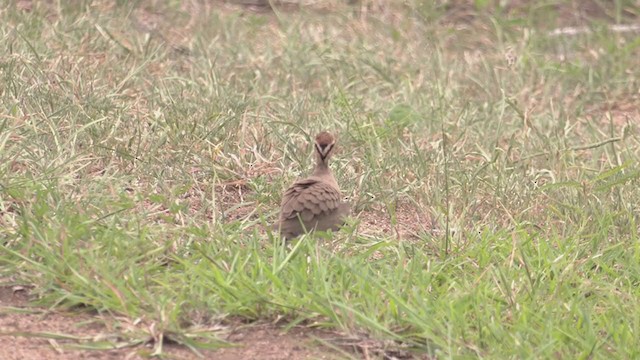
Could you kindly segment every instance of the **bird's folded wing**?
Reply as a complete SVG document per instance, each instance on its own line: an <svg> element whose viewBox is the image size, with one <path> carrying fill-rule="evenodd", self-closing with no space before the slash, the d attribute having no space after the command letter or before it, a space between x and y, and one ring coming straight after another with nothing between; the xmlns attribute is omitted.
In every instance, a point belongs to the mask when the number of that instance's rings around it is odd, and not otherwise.
<svg viewBox="0 0 640 360"><path fill-rule="evenodd" d="M309 221L315 216L333 211L337 209L340 203L341 194L337 189L326 183L311 179L305 179L294 183L285 193L283 197L281 219L288 219L296 218L299 214L303 221Z"/></svg>

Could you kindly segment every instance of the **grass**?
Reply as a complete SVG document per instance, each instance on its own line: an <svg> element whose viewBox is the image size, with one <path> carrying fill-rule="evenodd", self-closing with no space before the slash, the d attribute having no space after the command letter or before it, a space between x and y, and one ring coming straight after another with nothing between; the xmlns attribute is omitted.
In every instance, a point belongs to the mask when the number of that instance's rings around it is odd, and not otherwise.
<svg viewBox="0 0 640 360"><path fill-rule="evenodd" d="M214 5L144 2L133 5L96 2L34 4L27 11L11 1L0 8L2 48L0 55L0 270L14 282L32 285L36 303L49 307L96 311L120 320L123 339L154 341L159 355L163 337L197 348L222 346L226 324L264 322L326 328L379 340L382 347L401 346L439 358L630 358L640 357L640 289L640 247L638 225L640 139L637 133L640 43L634 33L613 33L604 24L636 16L640 10L633 2L615 1L602 18L585 22L594 31L573 36L550 36L551 28L578 21L562 14L562 1L512 12L481 2L454 10L427 2L387 6L366 12L367 7L339 7L340 11L255 13ZM311 167L309 139L322 128L338 133L340 151L332 165L345 194L352 199L354 215L351 225L327 239L305 237L287 247L264 229L276 218L281 191Z"/></svg>

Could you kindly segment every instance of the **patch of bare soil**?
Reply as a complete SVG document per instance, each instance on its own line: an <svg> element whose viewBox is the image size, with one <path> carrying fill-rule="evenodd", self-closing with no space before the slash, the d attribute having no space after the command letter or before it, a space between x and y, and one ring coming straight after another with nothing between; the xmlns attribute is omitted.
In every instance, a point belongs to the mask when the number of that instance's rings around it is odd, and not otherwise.
<svg viewBox="0 0 640 360"><path fill-rule="evenodd" d="M321 350L317 345L313 346L311 338L311 331L307 329L295 329L285 333L281 330L275 329L270 326L261 326L257 327L252 327L245 330L237 331L230 336L228 340L240 344L251 344L249 346L225 348L217 350L213 353L218 360L253 359L265 359L269 360L288 359L335 359L339 358L335 352L329 349Z"/></svg>
<svg viewBox="0 0 640 360"><path fill-rule="evenodd" d="M357 215L361 222L358 233L373 236L383 234L392 234L399 239L408 240L413 240L420 239L423 234L438 232L438 227L437 222L433 219L431 214L426 210L415 205L405 202L401 202L395 205L393 221L388 209L379 207L363 211Z"/></svg>
<svg viewBox="0 0 640 360"><path fill-rule="evenodd" d="M68 347L80 344L82 339L102 339L108 332L103 319L86 314L57 312L28 306L28 292L21 287L0 286L0 359L7 360L42 359L72 360L83 359L105 360L110 359L128 359L132 360L148 358L153 350L149 344L110 350L76 350ZM268 360L289 359L336 359L336 354L331 349L323 348L313 340L312 330L295 328L287 332L270 326L251 326L232 331L227 340L239 346L214 350L201 350L202 358L186 348L177 345L169 344L163 346L163 354L166 358L177 359L219 359L223 360L246 359L264 359ZM70 335L69 339L48 339L43 336L48 333Z"/></svg>

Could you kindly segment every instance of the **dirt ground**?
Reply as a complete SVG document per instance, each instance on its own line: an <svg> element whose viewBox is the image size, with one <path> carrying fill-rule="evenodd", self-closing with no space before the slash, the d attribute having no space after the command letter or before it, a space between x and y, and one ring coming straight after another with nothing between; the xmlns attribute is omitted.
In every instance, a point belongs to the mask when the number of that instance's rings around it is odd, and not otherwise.
<svg viewBox="0 0 640 360"><path fill-rule="evenodd" d="M108 350L78 350L69 348L68 345L79 344L78 339L48 339L42 336L32 336L36 334L66 334L81 338L99 338L108 332L105 326L86 314L66 313L29 306L27 290L18 287L0 286L0 359L7 360L44 359L70 360L87 359L101 360L114 359L125 359L132 360L148 358L153 350L151 344ZM315 333L310 329L295 328L285 333L280 329L270 326L254 326L231 332L227 339L240 346L215 350L201 350L202 358L185 347L169 344L163 346L163 357L171 359L217 359L224 360L247 359L264 359L268 360L287 359L336 359L341 357L332 350L322 346L312 338L322 337L321 333Z"/></svg>

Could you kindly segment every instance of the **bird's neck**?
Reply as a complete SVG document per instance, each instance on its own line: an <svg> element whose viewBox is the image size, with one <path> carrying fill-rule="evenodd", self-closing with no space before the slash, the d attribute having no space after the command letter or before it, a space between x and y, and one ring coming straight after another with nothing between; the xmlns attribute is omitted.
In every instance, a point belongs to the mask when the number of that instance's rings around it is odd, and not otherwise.
<svg viewBox="0 0 640 360"><path fill-rule="evenodd" d="M324 175L330 173L330 170L328 166L328 161L324 160L323 160L319 157L318 156L316 167L315 167L313 175L318 176Z"/></svg>
<svg viewBox="0 0 640 360"><path fill-rule="evenodd" d="M337 190L340 191L340 189L335 178L328 165L328 159L323 160L319 157L315 168L312 175L312 178L320 179L324 182L329 184Z"/></svg>

